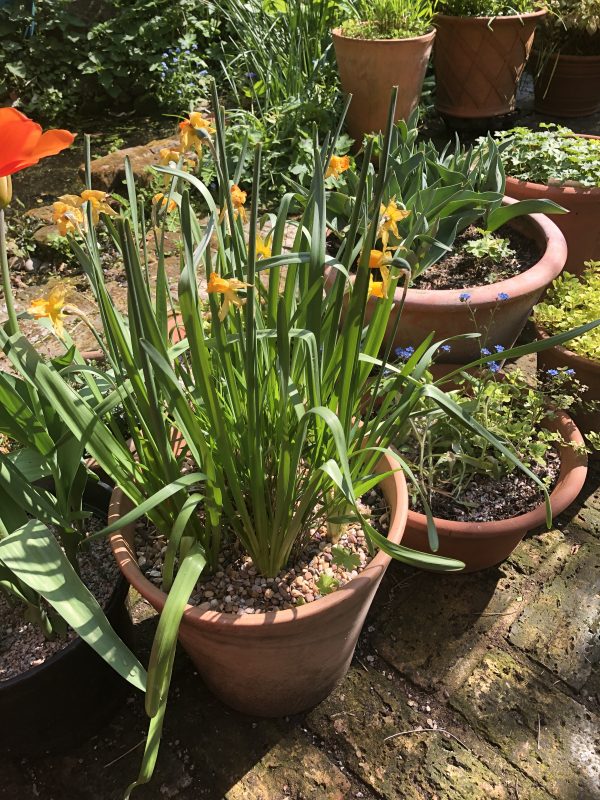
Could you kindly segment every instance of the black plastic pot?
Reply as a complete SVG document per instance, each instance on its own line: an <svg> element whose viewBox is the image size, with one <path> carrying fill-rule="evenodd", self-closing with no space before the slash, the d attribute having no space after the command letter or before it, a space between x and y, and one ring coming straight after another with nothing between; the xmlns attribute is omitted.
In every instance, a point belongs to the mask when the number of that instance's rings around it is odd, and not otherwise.
<svg viewBox="0 0 600 800"><path fill-rule="evenodd" d="M0 747L2 752L30 756L65 752L98 732L100 728L110 720L122 705L130 688L129 684L84 642L77 638L61 651L42 664L16 677L0 682ZM120 576L105 610L106 615L117 633L126 644L131 645L133 625L125 606L128 583ZM99 483L86 490L86 509L97 511L106 518L112 488L105 484Z"/></svg>

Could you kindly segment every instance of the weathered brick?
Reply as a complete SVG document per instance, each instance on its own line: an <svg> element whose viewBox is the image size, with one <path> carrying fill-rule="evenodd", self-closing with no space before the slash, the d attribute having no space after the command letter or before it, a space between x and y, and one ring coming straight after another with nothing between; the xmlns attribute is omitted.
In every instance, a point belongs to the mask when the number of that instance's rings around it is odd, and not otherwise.
<svg viewBox="0 0 600 800"><path fill-rule="evenodd" d="M485 738L499 747L503 756L560 800L598 800L600 796L600 718L557 689L541 682L531 669L516 662L510 654L498 649L491 649L463 685L450 698L451 705L460 711L472 726L481 732Z"/></svg>
<svg viewBox="0 0 600 800"><path fill-rule="evenodd" d="M542 592L536 600L528 604L510 630L510 642L529 653L539 662L556 673L559 677L575 689L581 689L590 676L594 665L600 661L600 544L592 541L584 544L570 557L564 569Z"/></svg>

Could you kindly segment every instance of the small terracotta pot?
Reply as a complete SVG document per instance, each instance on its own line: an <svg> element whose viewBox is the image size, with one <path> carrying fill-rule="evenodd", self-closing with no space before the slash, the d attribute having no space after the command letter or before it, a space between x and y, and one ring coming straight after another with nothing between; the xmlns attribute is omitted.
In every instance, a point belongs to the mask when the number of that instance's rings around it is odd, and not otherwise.
<svg viewBox="0 0 600 800"><path fill-rule="evenodd" d="M465 572L472 572L491 567L505 560L529 531L545 524L545 507L543 503L531 511L516 517L492 522L460 522L434 518L439 538L439 550L436 554L459 559L466 564ZM567 445L560 448L561 464L557 485L551 493L550 498L553 516L560 514L576 499L584 484L587 472L587 457ZM426 516L409 509L406 531L402 544L422 552L430 552L427 535ZM563 412L558 412L556 419L547 422L549 430L558 430L567 441L580 444L584 441L581 434L571 419Z"/></svg>
<svg viewBox="0 0 600 800"><path fill-rule="evenodd" d="M355 38L343 36L339 27L332 32L333 41L343 90L353 96L347 115L347 128L359 147L365 134L385 130L392 88L398 85L398 93L395 120L407 119L419 103L423 82L435 35L434 30L422 36L412 38L380 40Z"/></svg>
<svg viewBox="0 0 600 800"><path fill-rule="evenodd" d="M584 268L584 262L588 260L600 260L600 188L546 185L507 177L505 190L507 195L517 200L532 199L549 199L570 210L568 214L554 215L553 220L565 237L568 249L568 255L564 269L579 276ZM589 138L600 138L594 136Z"/></svg>
<svg viewBox="0 0 600 800"><path fill-rule="evenodd" d="M561 346L555 346L539 353L537 357L538 369L542 371L564 367L575 371L577 380L589 388L582 397L583 401L600 401L600 363L581 356ZM586 413L570 411L577 426L582 433L600 432L600 410ZM536 324L536 331L539 339L549 338L547 333ZM594 454L593 460L600 458L600 454Z"/></svg>
<svg viewBox="0 0 600 800"><path fill-rule="evenodd" d="M541 114L565 118L590 116L600 111L600 55L565 55L559 54L550 57L540 70L536 69L534 83L535 111Z"/></svg>
<svg viewBox="0 0 600 800"><path fill-rule="evenodd" d="M457 290L430 290L408 289L399 327L394 340L394 348L417 347L434 330L436 341L459 334L478 332L482 334L480 339L458 340L452 343L450 353L438 352L436 359L438 363L449 363L465 364L479 357L481 346L498 344L507 348L513 345L523 328L533 307L550 284L561 272L567 256L567 249L564 237L555 224L546 215L534 214L514 219L509 225L535 240L542 252L542 257L534 266L519 275L497 283ZM399 288L396 294L387 329L392 331L395 321L394 307L401 302L402 292ZM370 297L365 312L365 321L369 322L378 300ZM331 286L337 274L332 268L326 271L326 286ZM460 301L460 296L467 292L470 296L468 303ZM498 297L503 292L510 296L507 300L499 301ZM505 198L505 203L514 203L513 199Z"/></svg>
<svg viewBox="0 0 600 800"><path fill-rule="evenodd" d="M325 698L347 671L367 612L391 558L380 551L359 575L335 592L294 609L251 615L238 615L207 610L188 605L184 613L178 637L201 676L212 692L230 706L244 713L264 717L286 716L309 709ZM137 564L133 542L133 526L112 535L111 546L122 573L137 591L159 612L163 609L167 596L144 577ZM390 508L390 526L388 538L395 543L401 542L405 526L408 504L406 485L402 472L396 472L383 480L380 485ZM117 488L113 495L109 517L112 524L131 508L131 504ZM397 469L397 464L384 455L378 465L379 472Z"/></svg>
<svg viewBox="0 0 600 800"><path fill-rule="evenodd" d="M436 77L436 92L435 107L441 113L456 118L488 118L507 114L515 110L517 87L531 50L536 26L546 14L545 9L537 12L517 16L479 17L462 17L437 14L434 21L437 32L434 53L434 61Z"/></svg>

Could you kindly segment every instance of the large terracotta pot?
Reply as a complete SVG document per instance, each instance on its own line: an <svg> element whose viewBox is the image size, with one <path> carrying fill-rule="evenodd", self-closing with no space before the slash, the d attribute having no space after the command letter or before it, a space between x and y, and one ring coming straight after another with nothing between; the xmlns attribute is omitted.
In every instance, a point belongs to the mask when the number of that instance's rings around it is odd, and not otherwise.
<svg viewBox="0 0 600 800"><path fill-rule="evenodd" d="M398 85L398 91L395 120L407 119L419 103L422 86L436 31L415 38L379 40L344 37L338 27L332 33L341 82L344 91L353 95L347 117L347 126L351 135L360 146L365 134L385 130L392 88Z"/></svg>
<svg viewBox="0 0 600 800"><path fill-rule="evenodd" d="M507 114L515 109L517 87L531 50L536 26L546 13L543 9L533 13L516 16L480 17L462 17L437 14L434 22L437 32L434 53L434 61L436 76L436 108L440 113L457 118L488 118Z"/></svg>
<svg viewBox="0 0 600 800"><path fill-rule="evenodd" d="M537 357L538 369L544 371L564 367L575 371L577 380L589 388L581 398L585 401L600 401L600 363L581 356L561 346L555 346L539 353ZM600 409L586 413L570 411L581 433L600 432ZM548 338L548 334L536 325L538 338ZM594 461L600 456L594 454Z"/></svg>
<svg viewBox="0 0 600 800"><path fill-rule="evenodd" d="M529 531L545 524L546 506L542 503L530 512L508 519L491 522L460 522L434 518L439 538L439 550L436 554L459 559L465 563L467 573L491 567L505 560ZM584 484L587 472L587 457L567 445L560 448L561 464L558 481L550 497L553 516L560 514L576 499ZM409 510L406 531L403 544L422 552L430 552L428 543L426 517L422 514ZM581 434L571 419L563 412L559 412L557 418L547 423L549 429L558 430L567 441L580 444L584 441Z"/></svg>
<svg viewBox="0 0 600 800"><path fill-rule="evenodd" d="M566 55L558 54L550 58L535 75L534 89L535 97L535 112L564 118L589 116L600 111L600 55Z"/></svg>
<svg viewBox="0 0 600 800"><path fill-rule="evenodd" d="M508 348L513 344L521 332L535 304L546 289L562 270L567 256L567 249L564 237L555 224L546 215L534 214L517 218L509 224L538 243L543 256L534 266L517 276L497 283L457 290L430 290L408 289L400 323L394 341L394 348L416 347L433 331L436 341L463 333L481 332L481 338L460 340L452 343L450 352L437 352L437 362L465 364L479 357L481 346L498 344ZM369 322L378 299L370 297L365 312L365 321ZM338 272L329 268L326 272L326 287L331 285ZM393 307L387 329L392 330L395 323L395 315ZM401 303L402 291L396 290L395 305ZM470 295L468 303L459 299L465 292ZM502 293L508 294L508 300L497 300ZM516 202L505 197L506 204Z"/></svg>
<svg viewBox="0 0 600 800"><path fill-rule="evenodd" d="M229 706L248 714L265 717L283 716L300 712L312 707L325 698L347 671L367 612L391 558L380 551L360 575L333 593L294 609L251 615L234 615L187 606L180 627L179 638L201 676L210 689ZM121 571L139 593L159 612L164 607L166 595L146 579L139 569L133 547L133 528L129 527L111 536L111 545ZM406 521L408 502L405 481L402 472L395 472L380 484L390 508L390 526L388 538L397 544L402 538ZM111 501L110 521L114 522L130 509L132 505L117 488ZM398 468L385 455L377 466L380 472Z"/></svg>
<svg viewBox="0 0 600 800"><path fill-rule="evenodd" d="M600 260L600 188L546 185L507 177L505 190L507 195L517 200L532 199L549 199L570 210L568 214L554 215L553 220L563 233L567 242L568 252L565 270L578 275L584 270L584 262L588 260Z"/></svg>
<svg viewBox="0 0 600 800"><path fill-rule="evenodd" d="M0 745L2 752L22 756L40 756L46 753L65 753L97 733L122 706L131 687L90 646L77 637L63 649L41 664L20 675L0 682L0 716L2 723L0 734ZM133 626L125 605L128 588L126 581L120 576L104 612L112 626L124 642L130 646L133 636ZM86 507L94 509L106 516L111 492L108 486L99 483L86 487Z"/></svg>

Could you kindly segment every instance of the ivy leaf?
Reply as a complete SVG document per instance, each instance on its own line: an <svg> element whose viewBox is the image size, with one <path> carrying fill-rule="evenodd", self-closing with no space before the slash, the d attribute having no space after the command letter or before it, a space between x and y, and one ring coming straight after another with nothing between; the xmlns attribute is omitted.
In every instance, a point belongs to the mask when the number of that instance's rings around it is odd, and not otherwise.
<svg viewBox="0 0 600 800"><path fill-rule="evenodd" d="M361 562L360 556L356 553L352 552L348 549L337 545L332 548L333 563L341 566L350 571L357 569L360 566Z"/></svg>
<svg viewBox="0 0 600 800"><path fill-rule="evenodd" d="M336 590L339 586L339 580L331 576L326 574L322 574L316 582L316 586L317 586L321 595L326 595Z"/></svg>

